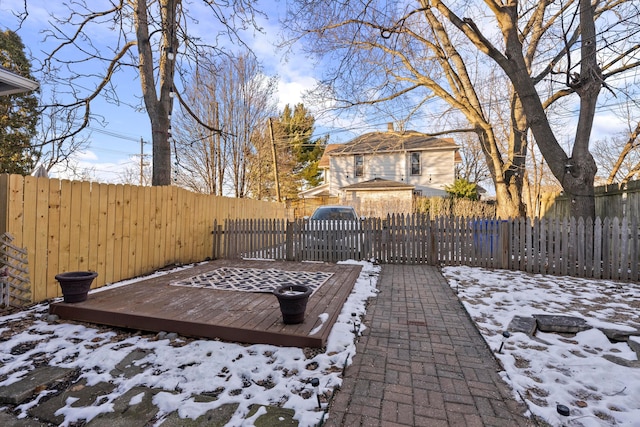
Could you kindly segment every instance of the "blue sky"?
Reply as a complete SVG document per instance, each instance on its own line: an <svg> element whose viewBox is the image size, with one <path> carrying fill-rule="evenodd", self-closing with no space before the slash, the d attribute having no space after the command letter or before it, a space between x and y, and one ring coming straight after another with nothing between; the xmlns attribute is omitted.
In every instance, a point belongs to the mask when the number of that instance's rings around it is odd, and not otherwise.
<svg viewBox="0 0 640 427"><path fill-rule="evenodd" d="M87 150L77 154L78 168L86 171L93 180L119 182L123 168L138 168L140 160L140 139L145 140L144 151L148 161L151 153L149 119L145 112L137 111L126 105L118 106L98 98L92 105L92 111L104 117L104 127L94 123L90 128L89 138L90 144ZM316 69L313 63L301 55L294 54L285 61L275 47L273 42L279 39L279 27L278 20L284 12L284 2L265 0L260 2L258 8L266 13L267 19L260 18L259 24L264 29L264 33L248 33L244 39L260 59L268 76L278 75L278 104L279 110L285 105L302 102L302 93L316 84ZM55 44L43 42L42 30L48 26L49 12L56 12L61 16L66 16L66 9L57 2L34 0L29 0L29 16L18 33L33 56L42 57L44 51L51 50ZM128 74L119 77L116 81L118 95L125 104L139 104L140 86L135 73L131 70ZM3 18L0 28L16 30L17 20L12 20L12 11L22 10L22 0L0 0L0 14ZM100 33L109 29L95 29L92 41L98 45L102 39L108 39L107 34ZM332 124L326 122L318 124L318 130L322 133L332 133ZM332 141L349 139L356 135L339 132ZM60 177L68 177L68 174L58 170L53 173ZM195 32L211 30L203 24L203 29L195 28ZM43 90L47 90L47 86L43 84ZM178 107L174 103L174 113Z"/></svg>
<svg viewBox="0 0 640 427"><path fill-rule="evenodd" d="M116 106L98 98L91 109L104 117L104 128L97 124L92 125L88 135L90 142L89 148L77 155L78 167L81 171L86 169L90 178L99 181L120 182L123 170L127 168L137 170L140 160L140 137L145 141L144 150L148 160L151 152L149 119L146 113L135 110L125 105ZM263 63L265 74L270 76L277 75L279 79L278 90L279 106L301 102L303 92L314 87L321 70L315 62L294 51L285 61L272 43L279 40L279 20L284 12L285 4L283 0L260 0L258 8L266 13L266 19L260 18L259 22L265 33L248 33L244 39ZM357 115L340 118L330 115L317 116L317 135L330 135L330 142L343 142L365 132L386 129L386 123L393 120L380 114L374 116L364 117ZM43 50L50 50L52 45L44 45L41 31L48 26L48 12L57 11L63 17L67 10L56 1L29 0L29 17L18 32L27 48L35 56L41 56ZM593 134L597 138L617 132L624 126L615 108L600 109L596 116ZM140 87L134 70L117 80L117 91L124 104L139 104ZM0 27L15 30L18 22L11 19L12 11L22 9L23 0L0 0L0 14L3 18ZM108 39L108 28L96 28L92 35L95 44ZM570 130L574 122L571 111L565 111L560 113L563 126ZM424 112L416 121L419 126L410 126L419 131L428 131L419 127L421 123L429 122L433 113ZM205 24L191 29L204 37L213 30ZM65 173L58 171L57 177L69 177ZM97 3L93 0L89 4Z"/></svg>

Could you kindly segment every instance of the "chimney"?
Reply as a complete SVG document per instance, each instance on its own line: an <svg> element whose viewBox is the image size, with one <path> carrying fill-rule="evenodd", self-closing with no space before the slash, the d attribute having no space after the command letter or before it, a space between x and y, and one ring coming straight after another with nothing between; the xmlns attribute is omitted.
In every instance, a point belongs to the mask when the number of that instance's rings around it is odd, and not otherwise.
<svg viewBox="0 0 640 427"><path fill-rule="evenodd" d="M388 122L388 132L393 132L394 130L394 126L393 122Z"/></svg>

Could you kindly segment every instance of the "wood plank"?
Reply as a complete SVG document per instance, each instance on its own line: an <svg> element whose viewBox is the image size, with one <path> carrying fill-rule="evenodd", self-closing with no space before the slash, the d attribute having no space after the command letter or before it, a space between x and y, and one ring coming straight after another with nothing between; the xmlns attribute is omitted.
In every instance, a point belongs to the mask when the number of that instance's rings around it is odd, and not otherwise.
<svg viewBox="0 0 640 427"><path fill-rule="evenodd" d="M7 226L8 226L9 212L9 196L10 192L9 175L3 172L0 176L0 206L5 206L5 209L0 209L0 235L1 235L8 231ZM0 301L2 298L0 295Z"/></svg>
<svg viewBox="0 0 640 427"><path fill-rule="evenodd" d="M112 277L112 281L116 282L125 278L122 274L122 265L123 259L122 255L123 251L123 224L124 190L124 186L120 184L115 185L114 202L114 214L115 218L114 225L114 236L113 240L114 246L114 254L113 252L111 271L113 275Z"/></svg>
<svg viewBox="0 0 640 427"><path fill-rule="evenodd" d="M140 272L137 274L145 274L153 270L151 252L152 254L152 239L151 232L153 227L152 220L152 214L154 210L152 203L151 195L153 191L153 187L143 187L144 191L144 202L142 203L143 213L141 217L142 237L142 246Z"/></svg>
<svg viewBox="0 0 640 427"><path fill-rule="evenodd" d="M80 204L77 204L73 207L79 211L79 234L78 261L78 271L86 271L92 269L89 265L90 241L94 239L90 232L91 196L91 183L88 181L82 181L80 187L80 194L81 200ZM97 285L94 279L93 288Z"/></svg>
<svg viewBox="0 0 640 427"><path fill-rule="evenodd" d="M98 198L98 241L99 241L97 249L97 265L96 270L98 274L96 280L100 286L106 283L107 255L107 234L108 212L108 185L103 184L93 191L99 191Z"/></svg>
<svg viewBox="0 0 640 427"><path fill-rule="evenodd" d="M56 180L50 180L49 191L49 196L47 234L48 239L47 246L47 265L48 271L47 276L47 298L53 298L61 295L58 283L55 279L55 275L60 272L58 251L60 246L60 200L61 194L60 185L60 181Z"/></svg>
<svg viewBox="0 0 640 427"><path fill-rule="evenodd" d="M611 257L610 261L611 269L611 275L608 277L615 280L620 280L620 251L621 247L620 234L620 223L618 218L614 216L613 220L611 232Z"/></svg>
<svg viewBox="0 0 640 427"><path fill-rule="evenodd" d="M593 277L597 279L602 278L602 246L603 242L602 229L603 229L601 221L599 217L596 220L594 227L594 240L593 238L594 246L594 273Z"/></svg>
<svg viewBox="0 0 640 427"><path fill-rule="evenodd" d="M87 264L87 269L98 273L98 277L92 282L92 288L102 286L104 277L100 277L100 272L98 272L99 246L101 242L99 238L100 234L100 192L101 186L94 182L91 186L89 206L90 213L89 214L88 233L91 237L89 240L89 248Z"/></svg>
<svg viewBox="0 0 640 427"><path fill-rule="evenodd" d="M145 200L144 200L146 189L145 187L134 187L132 190L132 225L134 228L132 231L132 254L134 257L135 262L134 267L134 277L144 274L143 258L144 251L144 221L145 223L144 212Z"/></svg>
<svg viewBox="0 0 640 427"><path fill-rule="evenodd" d="M107 187L107 193L106 236L106 243L105 262L106 266L105 275L105 283L113 283L115 278L114 273L114 259L116 252L115 236L116 228L116 185L110 183Z"/></svg>
<svg viewBox="0 0 640 427"><path fill-rule="evenodd" d="M131 194L134 187L130 185L125 185L123 189L122 216L122 250L121 255L122 259L121 264L121 278L124 279L134 277L134 273L133 269L134 265L134 261L131 257L131 247L132 243L131 236L131 226L132 218L131 214L132 204Z"/></svg>
<svg viewBox="0 0 640 427"><path fill-rule="evenodd" d="M586 272L585 257L586 250L585 245L585 228L586 226L583 218L581 217L578 222L577 229L576 243L577 259L576 261L577 271L576 273L578 277L585 277Z"/></svg>
<svg viewBox="0 0 640 427"><path fill-rule="evenodd" d="M33 271L32 277L34 281L31 287L34 300L39 300L46 299L49 294L49 280L47 257L49 210L49 180L46 178L36 178L37 189L36 204L36 220L33 225L35 228L35 249L34 256L35 263L29 266L29 269ZM55 281L51 276L51 280Z"/></svg>
<svg viewBox="0 0 640 427"><path fill-rule="evenodd" d="M9 192L8 196L9 200L8 204L7 225L7 230L14 238L13 244L19 247L24 247L23 231L24 211L24 177L20 175L9 175Z"/></svg>
<svg viewBox="0 0 640 427"><path fill-rule="evenodd" d="M611 250L610 239L612 238L611 229L611 222L609 218L605 218L602 225L602 250L601 254L602 258L602 279L611 279Z"/></svg>
<svg viewBox="0 0 640 427"><path fill-rule="evenodd" d="M37 178L28 176L24 177L24 208L22 220L22 245L28 252L29 266L34 266L36 261L36 231L35 226L36 222L37 190ZM41 288L35 291L32 287L32 298L36 301L42 297ZM30 267L30 282L35 285L34 269Z"/></svg>
<svg viewBox="0 0 640 427"><path fill-rule="evenodd" d="M88 301L74 304L54 303L50 304L50 312L63 318L152 331L173 331L184 335L235 341L306 347L321 347L325 345L331 330L361 270L359 265L314 264L287 262L216 260L177 272L120 287L90 294ZM169 285L169 281L185 279L222 266L241 268L268 268L292 271L329 271L335 274L310 298L304 323L296 325L283 325L277 301L270 293L260 294L221 290L202 289ZM311 336L310 332L317 326L318 315L328 313L328 320L320 331Z"/></svg>
<svg viewBox="0 0 640 427"><path fill-rule="evenodd" d="M69 225L69 271L78 271L81 245L80 242L82 238L81 229L82 188L82 181L71 181L71 187L70 185L71 195Z"/></svg>
<svg viewBox="0 0 640 427"><path fill-rule="evenodd" d="M640 261L636 255L635 241L638 236L638 228L635 228L635 224L636 218L632 218L628 217L628 238L627 246L628 260L628 271L627 280L630 282L636 282L637 280L636 270Z"/></svg>
<svg viewBox="0 0 640 427"><path fill-rule="evenodd" d="M71 217L72 199L71 182L67 180L62 180L60 183L61 190L60 201L60 211L59 240L58 260L60 272L72 271L72 267L70 263L70 245L71 227L70 223Z"/></svg>
<svg viewBox="0 0 640 427"><path fill-rule="evenodd" d="M152 268L154 269L159 268L164 266L161 253L162 241L162 218L163 188L159 186L152 187L152 201L153 211L152 218L153 218L151 231L153 242L150 246L150 250L152 253ZM192 218L190 222L193 222Z"/></svg>

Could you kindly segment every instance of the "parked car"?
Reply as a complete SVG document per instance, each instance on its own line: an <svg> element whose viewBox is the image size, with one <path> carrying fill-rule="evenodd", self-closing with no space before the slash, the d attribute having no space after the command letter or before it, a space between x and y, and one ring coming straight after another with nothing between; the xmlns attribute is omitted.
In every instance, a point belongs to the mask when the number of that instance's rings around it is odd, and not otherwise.
<svg viewBox="0 0 640 427"><path fill-rule="evenodd" d="M320 220L347 220L345 221L354 220L358 220L358 217L354 208L350 206L339 206L321 206L316 209L310 218L310 219L315 221Z"/></svg>
<svg viewBox="0 0 640 427"><path fill-rule="evenodd" d="M362 221L358 216L354 208L349 206L330 205L318 207L311 216L305 222L302 232L303 259L328 261L332 262L351 258L360 259L364 237L363 232Z"/></svg>

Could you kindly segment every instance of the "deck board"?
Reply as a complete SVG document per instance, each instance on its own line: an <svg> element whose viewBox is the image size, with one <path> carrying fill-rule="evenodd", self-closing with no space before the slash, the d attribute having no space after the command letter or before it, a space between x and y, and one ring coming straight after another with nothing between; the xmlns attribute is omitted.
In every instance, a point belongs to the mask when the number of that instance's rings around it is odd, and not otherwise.
<svg viewBox="0 0 640 427"><path fill-rule="evenodd" d="M336 320L361 270L360 265L249 260L214 260L191 268L144 280L127 285L92 293L86 301L72 304L58 302L50 304L49 312L65 319L157 332L161 331L174 332L187 336L219 339L254 344L267 344L302 347L323 347ZM198 288L168 285L173 281L186 279L220 267L271 269L294 271L318 271L334 273L309 299L304 322L297 325L287 325L283 323L277 300L272 294ZM328 318L321 330L310 336L311 331L319 325L318 315L326 313Z"/></svg>

